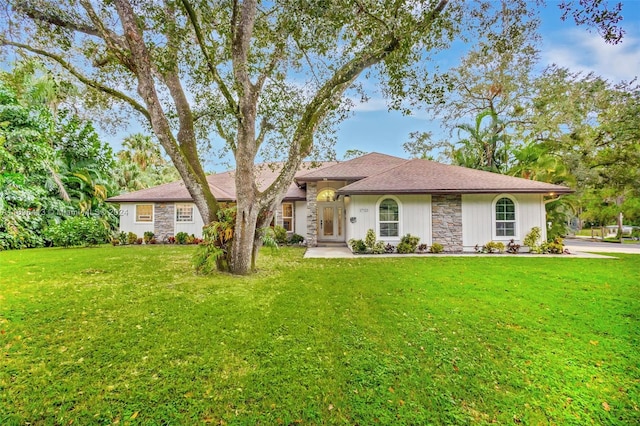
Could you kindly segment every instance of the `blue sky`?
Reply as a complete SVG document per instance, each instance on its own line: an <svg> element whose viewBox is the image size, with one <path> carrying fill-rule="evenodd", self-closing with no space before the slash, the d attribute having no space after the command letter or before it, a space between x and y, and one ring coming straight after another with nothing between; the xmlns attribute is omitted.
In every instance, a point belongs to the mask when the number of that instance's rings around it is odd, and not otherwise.
<svg viewBox="0 0 640 426"><path fill-rule="evenodd" d="M561 13L556 2L550 1L541 13L542 20L541 27L542 43L540 47L540 69L553 64L569 68L574 71L593 72L612 81L630 80L640 75L640 0L623 2L623 18L622 25L626 33L622 43L618 45L607 45L596 32L590 32L584 27L577 27L572 20L561 21ZM368 152L375 151L403 157L408 156L401 146L409 140L409 133L415 131L432 131L434 141L448 138L448 133L444 132L441 123L424 113L419 112L412 116L404 116L396 112L388 112L384 100L372 93L369 103L358 105L354 116L341 123L336 151L339 158L347 149L357 149ZM458 57L463 53L457 52Z"/></svg>

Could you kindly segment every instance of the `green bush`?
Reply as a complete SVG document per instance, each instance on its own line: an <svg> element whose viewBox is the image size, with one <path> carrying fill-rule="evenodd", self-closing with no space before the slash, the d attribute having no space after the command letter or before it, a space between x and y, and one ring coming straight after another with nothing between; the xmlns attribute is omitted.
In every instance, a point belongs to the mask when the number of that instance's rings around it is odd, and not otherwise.
<svg viewBox="0 0 640 426"><path fill-rule="evenodd" d="M362 254L367 252L367 247L365 243L362 239L354 240L356 239L350 239L348 243L350 248L354 253L358 253Z"/></svg>
<svg viewBox="0 0 640 426"><path fill-rule="evenodd" d="M80 216L68 219L60 223L50 227L46 232L47 238L51 241L54 246L65 247L78 246L82 245L89 246L101 244L108 242L110 235L109 229L97 218L84 217Z"/></svg>
<svg viewBox="0 0 640 426"><path fill-rule="evenodd" d="M304 242L304 237L298 234L294 233L288 240L289 244L300 244Z"/></svg>
<svg viewBox="0 0 640 426"><path fill-rule="evenodd" d="M281 226L276 225L273 228L275 236L274 235L275 240L279 245L283 245L287 243L287 233L286 229Z"/></svg>
<svg viewBox="0 0 640 426"><path fill-rule="evenodd" d="M525 237L522 243L529 248L529 252L534 253L539 253L541 252L540 248L539 243L541 236L541 229L538 227L533 227Z"/></svg>
<svg viewBox="0 0 640 426"><path fill-rule="evenodd" d="M505 247L504 243L500 242L489 241L485 246L487 250L487 253L496 253L496 252L500 253L504 252L505 248Z"/></svg>
<svg viewBox="0 0 640 426"><path fill-rule="evenodd" d="M187 239L188 241L189 235L185 232L179 232L175 235L175 239L176 243L182 245L187 244Z"/></svg>
<svg viewBox="0 0 640 426"><path fill-rule="evenodd" d="M132 232L129 232L127 235L127 243L130 244L136 244L138 238L136 234Z"/></svg>
<svg viewBox="0 0 640 426"><path fill-rule="evenodd" d="M151 231L145 231L143 235L144 236L143 240L147 245L150 241L150 240L154 238L154 233Z"/></svg>
<svg viewBox="0 0 640 426"><path fill-rule="evenodd" d="M115 239L117 239L120 245L126 245L128 242L127 237L127 233L125 232L118 232L115 237Z"/></svg>
<svg viewBox="0 0 640 426"><path fill-rule="evenodd" d="M367 233L366 234L364 242L367 249L372 250L373 250L374 247L376 243L376 237L375 233L373 229L368 229Z"/></svg>
<svg viewBox="0 0 640 426"><path fill-rule="evenodd" d="M555 237L554 241L543 243L540 247L540 251L543 253L558 254L562 254L564 251L563 239L560 237Z"/></svg>
<svg viewBox="0 0 640 426"><path fill-rule="evenodd" d="M402 237L400 242L397 247L397 252L403 254L414 253L418 245L420 238L409 234Z"/></svg>
<svg viewBox="0 0 640 426"><path fill-rule="evenodd" d="M373 254L384 254L386 251L385 245L383 241L377 241L374 245L371 251Z"/></svg>
<svg viewBox="0 0 640 426"><path fill-rule="evenodd" d="M429 251L431 253L441 253L444 251L444 247L442 244L435 242L434 242L430 248Z"/></svg>

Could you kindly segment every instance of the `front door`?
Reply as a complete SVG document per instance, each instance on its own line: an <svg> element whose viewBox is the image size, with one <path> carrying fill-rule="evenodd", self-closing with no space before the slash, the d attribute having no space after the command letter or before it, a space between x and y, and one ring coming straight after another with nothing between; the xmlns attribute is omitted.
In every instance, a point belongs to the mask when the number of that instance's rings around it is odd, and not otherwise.
<svg viewBox="0 0 640 426"><path fill-rule="evenodd" d="M319 221L318 234L318 241L344 241L344 222L343 224L344 208L342 203L334 202L329 203L319 202L318 205L318 214L317 216Z"/></svg>

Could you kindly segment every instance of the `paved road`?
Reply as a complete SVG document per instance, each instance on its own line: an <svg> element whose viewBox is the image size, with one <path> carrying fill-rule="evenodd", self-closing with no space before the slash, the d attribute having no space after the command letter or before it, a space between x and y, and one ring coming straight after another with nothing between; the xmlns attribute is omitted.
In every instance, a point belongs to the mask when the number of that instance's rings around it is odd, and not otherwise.
<svg viewBox="0 0 640 426"><path fill-rule="evenodd" d="M631 245L627 244L621 244L592 241L588 239L568 238L564 240L565 246L572 252L576 251L585 252L610 253L621 253L640 254L640 244L635 244Z"/></svg>

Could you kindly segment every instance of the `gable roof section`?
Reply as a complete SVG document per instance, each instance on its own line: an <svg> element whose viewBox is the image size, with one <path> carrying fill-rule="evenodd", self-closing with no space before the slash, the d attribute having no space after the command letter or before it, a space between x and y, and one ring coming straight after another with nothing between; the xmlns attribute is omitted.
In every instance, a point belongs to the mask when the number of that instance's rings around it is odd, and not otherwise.
<svg viewBox="0 0 640 426"><path fill-rule="evenodd" d="M130 202L192 202L193 200L182 180L173 182L112 197L106 201L117 203ZM219 201L224 202L235 201L236 197L235 184L235 170L221 173L208 175L207 180L214 196ZM283 163L258 164L257 173L257 182L259 189L266 189L277 177L280 172ZM306 200L306 192L293 182L289 187L284 200ZM311 171L332 166L336 162L304 162L297 174L305 174Z"/></svg>
<svg viewBox="0 0 640 426"><path fill-rule="evenodd" d="M307 173L296 176L296 181L301 182L310 182L324 180L343 180L348 181L359 180L373 175L407 162L408 160L388 155L374 152L347 161L335 163L331 166L311 171Z"/></svg>
<svg viewBox="0 0 640 426"><path fill-rule="evenodd" d="M438 194L487 193L550 193L561 194L573 192L570 188L531 180L444 164L422 159L406 160L401 164L341 188L337 192L344 195L363 194L390 194L405 193Z"/></svg>

